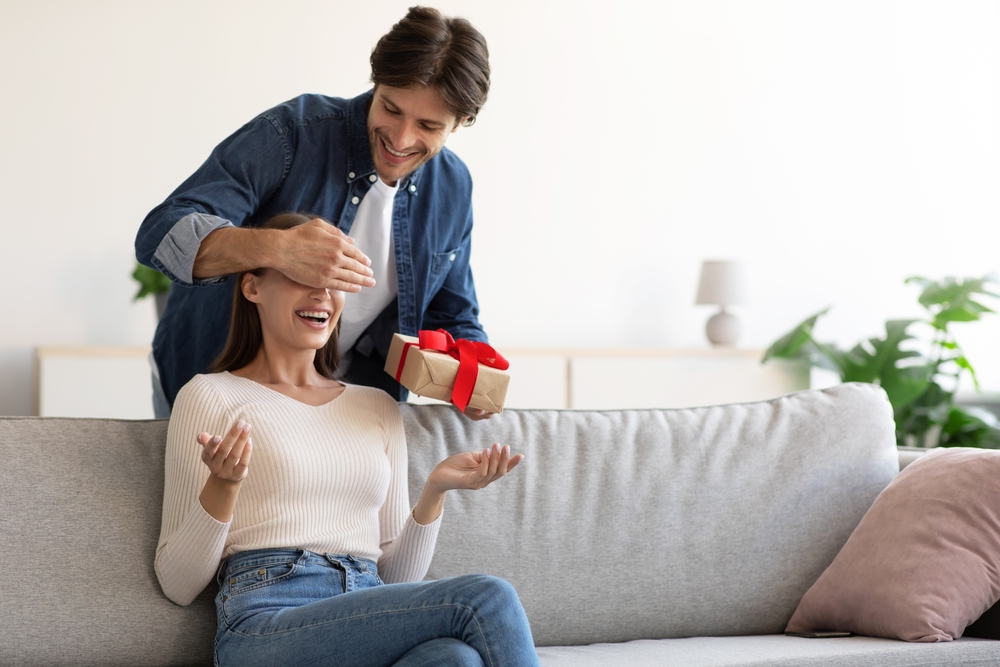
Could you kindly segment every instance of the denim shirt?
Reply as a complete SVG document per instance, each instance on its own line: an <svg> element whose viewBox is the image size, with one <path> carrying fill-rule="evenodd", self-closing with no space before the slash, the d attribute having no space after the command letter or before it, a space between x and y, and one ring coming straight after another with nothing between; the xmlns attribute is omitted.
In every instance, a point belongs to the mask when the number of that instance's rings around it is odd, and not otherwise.
<svg viewBox="0 0 1000 667"><path fill-rule="evenodd" d="M372 161L367 131L367 112L371 91L349 100L316 95L302 95L261 114L218 145L204 164L144 219L136 238L137 260L164 273L173 281L165 311L154 336L153 352L165 393L171 405L179 389L196 374L207 372L227 340L234 283L228 276L196 281L192 268L202 239L217 228L231 225L255 227L276 214L291 211L307 212L325 218L349 234L360 202L377 177ZM354 346L346 381L381 387L399 399L406 394L382 368L393 332L414 335L421 329L445 328L455 336L485 342L470 265L472 218L470 174L462 161L445 147L441 152L400 182L391 220L398 284L398 298L381 313Z"/></svg>

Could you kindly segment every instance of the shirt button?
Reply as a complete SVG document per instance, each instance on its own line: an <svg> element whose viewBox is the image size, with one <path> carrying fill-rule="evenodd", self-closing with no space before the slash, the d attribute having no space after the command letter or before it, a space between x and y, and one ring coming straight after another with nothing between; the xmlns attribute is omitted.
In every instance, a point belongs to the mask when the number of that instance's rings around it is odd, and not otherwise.
<svg viewBox="0 0 1000 667"><path fill-rule="evenodd" d="M351 171L353 172L349 172L348 177L350 179L351 179L355 178L355 172Z"/></svg>
<svg viewBox="0 0 1000 667"><path fill-rule="evenodd" d="M449 260L452 261L453 261L456 259L456 255L457 254L453 253L449 256Z"/></svg>
<svg viewBox="0 0 1000 667"><path fill-rule="evenodd" d="M360 200L359 197L355 196L351 199L352 204L356 205L358 204Z"/></svg>
<svg viewBox="0 0 1000 667"><path fill-rule="evenodd" d="M416 186L412 184L409 186L409 190L411 193L415 193L416 191Z"/></svg>
<svg viewBox="0 0 1000 667"><path fill-rule="evenodd" d="M373 174L369 176L369 181L373 183L378 179L377 175Z"/></svg>

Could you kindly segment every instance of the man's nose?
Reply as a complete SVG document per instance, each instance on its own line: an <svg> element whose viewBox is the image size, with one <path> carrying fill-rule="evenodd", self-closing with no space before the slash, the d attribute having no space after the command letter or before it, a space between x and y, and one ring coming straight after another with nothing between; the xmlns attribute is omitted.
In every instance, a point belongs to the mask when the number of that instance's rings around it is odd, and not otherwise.
<svg viewBox="0 0 1000 667"><path fill-rule="evenodd" d="M393 144L392 148L397 151L402 151L413 146L416 142L416 129L413 123L406 121L402 121L396 129L396 136L392 137Z"/></svg>

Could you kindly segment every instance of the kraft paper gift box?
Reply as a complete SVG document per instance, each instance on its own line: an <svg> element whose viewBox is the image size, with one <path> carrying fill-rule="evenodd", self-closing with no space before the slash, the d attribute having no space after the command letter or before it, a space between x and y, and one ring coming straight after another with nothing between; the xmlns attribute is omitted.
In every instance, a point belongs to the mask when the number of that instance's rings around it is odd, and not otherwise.
<svg viewBox="0 0 1000 667"><path fill-rule="evenodd" d="M419 349L419 338L396 333L393 338L386 361L385 371L397 379L406 389L420 396L451 402L452 394L459 368L460 362L448 354L436 351ZM508 373L480 363L469 406L493 413L502 412L510 377ZM415 343L407 349L401 374L399 368L406 343Z"/></svg>

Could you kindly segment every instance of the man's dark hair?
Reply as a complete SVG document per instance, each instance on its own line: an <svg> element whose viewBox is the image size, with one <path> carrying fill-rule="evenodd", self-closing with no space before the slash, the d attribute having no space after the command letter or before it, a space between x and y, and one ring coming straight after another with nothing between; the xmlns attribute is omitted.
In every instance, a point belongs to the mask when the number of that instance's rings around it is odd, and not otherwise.
<svg viewBox="0 0 1000 667"><path fill-rule="evenodd" d="M379 40L370 57L372 84L399 88L407 88L433 86L441 96L448 109L458 118L467 118L465 125L473 124L488 95L490 71L486 41L482 34L465 19L444 17L437 9L416 6L409 9L407 15Z"/></svg>

